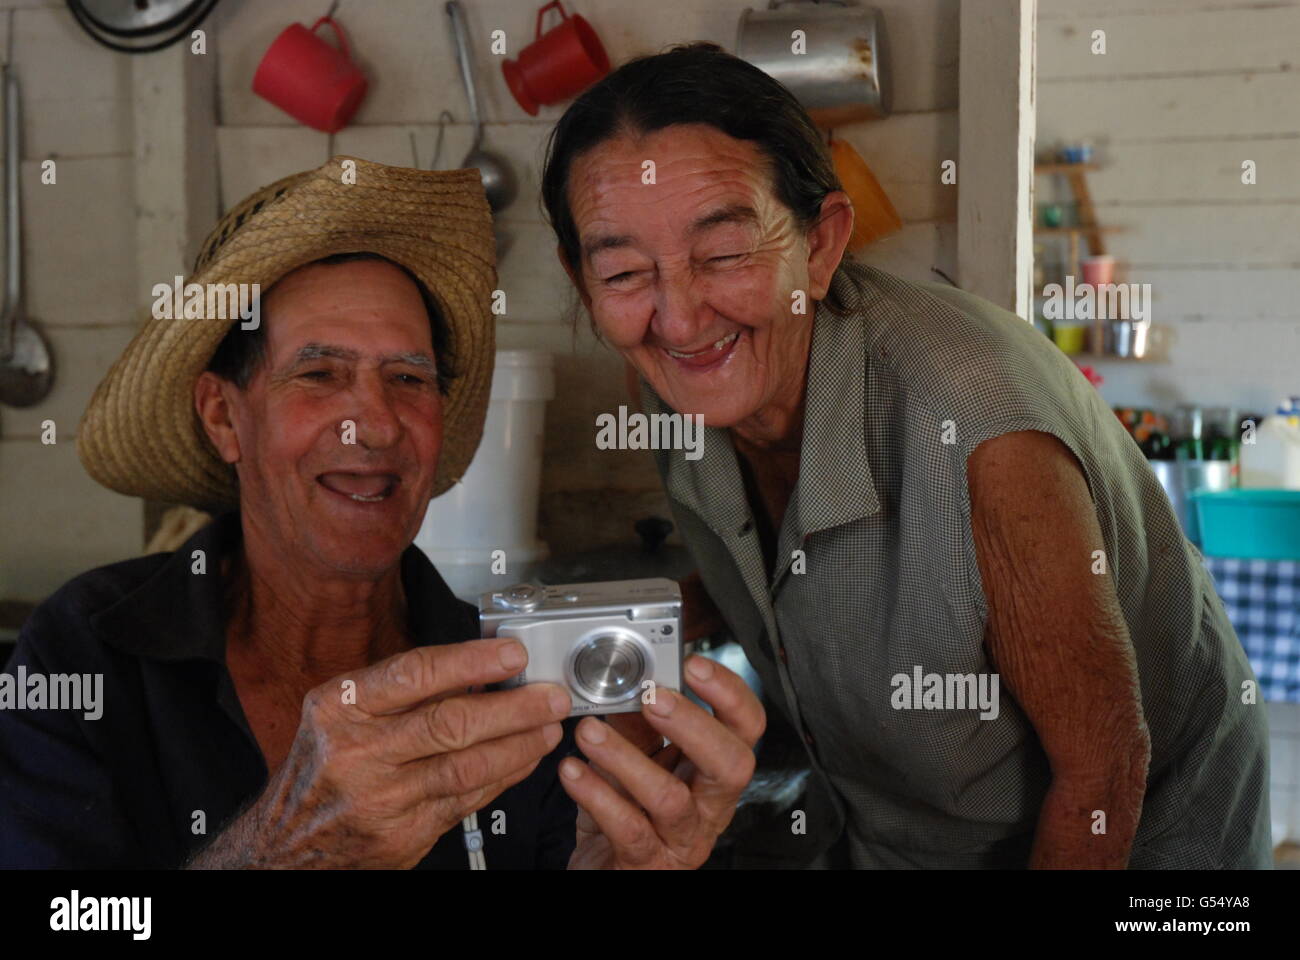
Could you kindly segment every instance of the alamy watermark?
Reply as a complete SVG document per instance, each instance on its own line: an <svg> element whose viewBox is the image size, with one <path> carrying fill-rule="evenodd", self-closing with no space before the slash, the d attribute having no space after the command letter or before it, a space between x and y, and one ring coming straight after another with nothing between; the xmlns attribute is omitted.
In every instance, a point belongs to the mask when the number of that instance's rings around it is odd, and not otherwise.
<svg viewBox="0 0 1300 960"><path fill-rule="evenodd" d="M894 689L890 701L895 710L909 709L980 710L980 719L994 720L1000 715L999 698L999 675L995 673L941 674L923 672L921 665L915 665L911 674L897 673L891 679L891 685Z"/></svg>
<svg viewBox="0 0 1300 960"><path fill-rule="evenodd" d="M147 896L115 897L102 897L82 896L79 890L73 889L68 897L57 897L51 900L50 929L57 932L112 931L130 932L134 940L148 940L151 935L151 914L152 898Z"/></svg>
<svg viewBox="0 0 1300 960"><path fill-rule="evenodd" d="M18 665L16 674L0 673L0 710L65 710L82 711L86 720L98 720L102 715L102 698L103 674L58 674L28 673L26 665Z"/></svg>
<svg viewBox="0 0 1300 960"><path fill-rule="evenodd" d="M182 276L175 276L172 284L163 283L155 284L150 292L153 297L152 314L155 319L180 319L241 320L241 330L256 330L260 324L260 283L233 283L185 284Z"/></svg>
<svg viewBox="0 0 1300 960"><path fill-rule="evenodd" d="M1065 275L1065 284L1050 283L1043 287L1043 317L1050 321L1108 319L1130 320L1141 323L1149 320L1151 315L1151 285L1147 283L1076 283L1073 275Z"/></svg>
<svg viewBox="0 0 1300 960"><path fill-rule="evenodd" d="M704 441L703 414L646 414L638 412L629 414L626 406L619 406L617 416L605 412L596 417L596 447L602 450L616 449L639 450L681 449L685 451L685 460L697 460L702 457Z"/></svg>

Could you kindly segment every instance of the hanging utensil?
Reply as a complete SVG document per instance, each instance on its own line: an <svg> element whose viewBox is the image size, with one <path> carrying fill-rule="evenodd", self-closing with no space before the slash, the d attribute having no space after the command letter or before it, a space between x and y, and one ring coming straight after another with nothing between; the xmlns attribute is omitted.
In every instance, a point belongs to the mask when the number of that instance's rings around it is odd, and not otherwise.
<svg viewBox="0 0 1300 960"><path fill-rule="evenodd" d="M66 0L68 8L75 20L93 40L112 50L132 54L141 54L161 50L191 35L210 14L218 0Z"/></svg>
<svg viewBox="0 0 1300 960"><path fill-rule="evenodd" d="M854 148L845 140L832 137L830 147L834 168L843 188L849 197L854 209L854 225L848 246L850 250L857 250L902 229L902 220L868 165Z"/></svg>
<svg viewBox="0 0 1300 960"><path fill-rule="evenodd" d="M783 84L803 105L818 126L831 127L866 119L879 119L889 115L891 107L889 64L883 16L877 8L850 5L840 0L821 0L814 2L771 0L768 10L747 9L740 18L736 53ZM794 29L803 32L806 51L791 48Z"/></svg>
<svg viewBox="0 0 1300 960"><path fill-rule="evenodd" d="M6 283L3 315L0 319L0 403L15 407L31 407L48 396L53 380L53 360L47 341L36 327L24 317L22 286L20 177L21 153L20 130L21 122L19 88L12 66L4 67L5 119L6 264Z"/></svg>
<svg viewBox="0 0 1300 960"><path fill-rule="evenodd" d="M461 163L461 168L477 168L480 173L489 205L494 213L508 206L515 198L517 191L515 176L506 160L488 151L481 150L482 128L465 24L463 14L456 0L448 0L445 6L452 23L458 60L460 66L474 129L474 138L469 152Z"/></svg>

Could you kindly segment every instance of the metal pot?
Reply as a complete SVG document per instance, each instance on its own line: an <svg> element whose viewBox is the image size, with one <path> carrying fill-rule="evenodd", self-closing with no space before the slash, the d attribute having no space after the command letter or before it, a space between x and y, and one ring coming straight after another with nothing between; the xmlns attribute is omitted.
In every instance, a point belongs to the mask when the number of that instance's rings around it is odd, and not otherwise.
<svg viewBox="0 0 1300 960"><path fill-rule="evenodd" d="M1200 546L1200 532L1195 506L1190 495L1197 490L1224 491L1232 488L1231 461L1178 460L1150 460L1149 464L1168 496L1186 536L1195 545Z"/></svg>
<svg viewBox="0 0 1300 960"><path fill-rule="evenodd" d="M1148 335L1149 321L1110 320L1111 348L1110 352L1117 357L1138 359L1147 356L1149 341Z"/></svg>
<svg viewBox="0 0 1300 960"><path fill-rule="evenodd" d="M883 18L876 8L851 6L839 0L816 2L773 0L766 11L746 9L740 19L736 49L738 55L778 80L796 96L818 125L828 128L858 120L883 118L890 113L890 95ZM796 53L792 48L798 40L791 33L802 30L805 53Z"/></svg>

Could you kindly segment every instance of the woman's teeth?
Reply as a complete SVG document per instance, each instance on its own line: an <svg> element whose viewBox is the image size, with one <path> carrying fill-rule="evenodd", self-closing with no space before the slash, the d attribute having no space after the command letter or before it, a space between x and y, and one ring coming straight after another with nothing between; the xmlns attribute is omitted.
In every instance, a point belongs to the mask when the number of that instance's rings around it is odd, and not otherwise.
<svg viewBox="0 0 1300 960"><path fill-rule="evenodd" d="M697 358L709 352L715 352L723 349L737 338L740 331L736 331L729 335L720 339L705 349L691 353L682 353L665 347L665 351L671 356L680 359L690 359Z"/></svg>

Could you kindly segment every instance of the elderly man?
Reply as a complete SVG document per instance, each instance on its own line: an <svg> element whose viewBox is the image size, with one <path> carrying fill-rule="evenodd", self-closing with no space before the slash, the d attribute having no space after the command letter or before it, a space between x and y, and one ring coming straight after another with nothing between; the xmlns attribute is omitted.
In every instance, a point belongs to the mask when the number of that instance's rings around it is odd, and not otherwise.
<svg viewBox="0 0 1300 960"><path fill-rule="evenodd" d="M96 479L121 492L212 508L237 505L176 550L102 568L75 579L39 608L24 629L10 671L104 675L102 717L59 711L0 713L0 866L166 867L696 867L707 857L749 778L764 716L738 676L696 657L687 662L688 683L717 716L663 689L645 713L610 725L590 717L577 726L577 742L596 770L571 756L570 697L562 687L541 684L484 692L524 668L527 653L516 640L479 640L474 608L457 600L413 542L430 499L458 481L479 443L491 374L492 233L484 194L475 171L420 172L339 157L324 167L268 186L232 210L203 246L193 280L197 289L256 283L262 309L241 317L157 316L146 324L95 394L77 437L83 462Z"/></svg>

